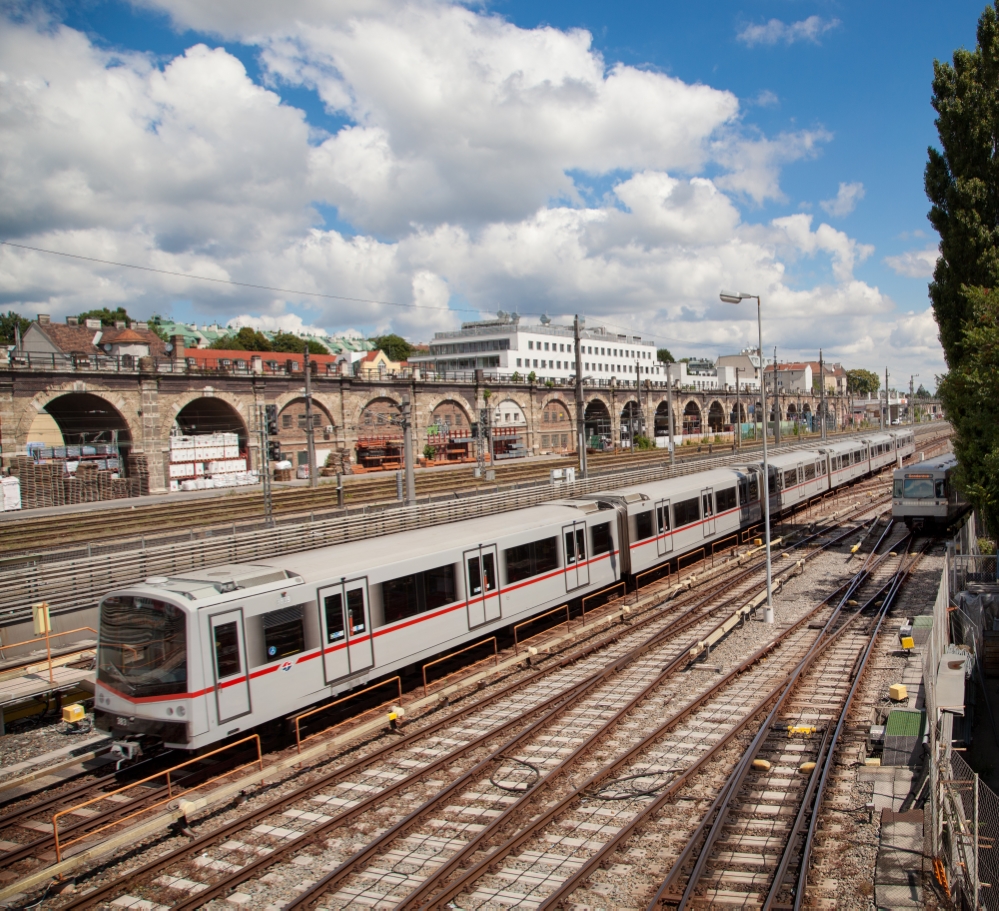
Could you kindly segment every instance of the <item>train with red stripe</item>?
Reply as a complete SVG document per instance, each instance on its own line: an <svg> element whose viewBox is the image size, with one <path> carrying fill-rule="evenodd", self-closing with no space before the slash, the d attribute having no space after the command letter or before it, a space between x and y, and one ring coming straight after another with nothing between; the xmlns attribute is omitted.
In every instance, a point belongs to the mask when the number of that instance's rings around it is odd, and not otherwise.
<svg viewBox="0 0 999 911"><path fill-rule="evenodd" d="M544 612L637 576L728 538L761 521L762 461L741 464L564 499L524 509L294 553L257 564L229 564L158 577L112 592L100 604L95 726L122 741L139 739L177 749L200 750L393 674ZM769 491L772 517L895 462L915 451L912 431L902 430L776 454L770 461Z"/></svg>

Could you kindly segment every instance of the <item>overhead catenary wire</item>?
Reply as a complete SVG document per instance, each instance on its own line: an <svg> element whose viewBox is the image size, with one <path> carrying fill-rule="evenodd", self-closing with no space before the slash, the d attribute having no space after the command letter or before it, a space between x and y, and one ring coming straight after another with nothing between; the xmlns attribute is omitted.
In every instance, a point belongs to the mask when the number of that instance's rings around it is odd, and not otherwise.
<svg viewBox="0 0 999 911"><path fill-rule="evenodd" d="M266 291L295 296L310 297L356 303L374 304L384 306L449 313L483 313L483 307L462 307L440 306L339 295L328 292L285 288L202 275L95 257L38 247L7 240L0 240L2 246L102 265L111 266L194 281ZM600 320L600 325L626 333L632 333L631 329ZM539 317L548 315L544 313L524 313L525 316ZM683 340L670 337L663 337L668 341L675 343Z"/></svg>

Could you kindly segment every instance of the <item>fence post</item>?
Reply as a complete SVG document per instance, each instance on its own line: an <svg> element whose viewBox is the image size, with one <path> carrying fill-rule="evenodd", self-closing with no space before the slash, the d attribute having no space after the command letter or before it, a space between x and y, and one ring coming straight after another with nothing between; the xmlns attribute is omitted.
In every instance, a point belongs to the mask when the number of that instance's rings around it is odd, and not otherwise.
<svg viewBox="0 0 999 911"><path fill-rule="evenodd" d="M976 771L973 778L974 786L974 874L973 887L974 891L973 906L976 911L979 906L980 875L979 872L979 776Z"/></svg>

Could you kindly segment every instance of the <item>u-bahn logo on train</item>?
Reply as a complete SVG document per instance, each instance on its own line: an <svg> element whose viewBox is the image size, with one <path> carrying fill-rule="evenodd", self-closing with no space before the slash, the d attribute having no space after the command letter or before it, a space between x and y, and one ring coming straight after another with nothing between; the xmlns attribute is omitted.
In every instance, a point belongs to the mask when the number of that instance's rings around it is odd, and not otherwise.
<svg viewBox="0 0 999 911"><path fill-rule="evenodd" d="M281 671L286 672L290 671L292 668L292 662L286 661L281 664L280 669Z"/></svg>

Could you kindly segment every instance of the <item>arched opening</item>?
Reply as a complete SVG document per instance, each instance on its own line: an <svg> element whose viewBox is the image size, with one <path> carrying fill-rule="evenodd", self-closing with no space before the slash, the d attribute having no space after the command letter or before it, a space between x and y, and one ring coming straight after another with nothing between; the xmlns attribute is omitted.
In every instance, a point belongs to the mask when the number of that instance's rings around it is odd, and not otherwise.
<svg viewBox="0 0 999 911"><path fill-rule="evenodd" d="M431 422L427 429L427 440L422 453L423 457L429 461L440 462L460 462L474 460L475 456L471 434L471 422L468 414L462 405L452 400L446 400L439 403L434 409L431 415Z"/></svg>
<svg viewBox="0 0 999 911"><path fill-rule="evenodd" d="M571 452L575 447L569 410L561 400L552 400L545 405L542 412L541 439L541 452Z"/></svg>
<svg viewBox="0 0 999 911"><path fill-rule="evenodd" d="M791 421L795 421L798 417L797 406L793 403L789 403L787 410L787 420Z"/></svg>
<svg viewBox="0 0 999 911"><path fill-rule="evenodd" d="M244 420L234 407L224 400L216 397L202 397L193 400L183 407L176 416L175 423L182 436L197 436L226 433L237 434L239 452L246 453L249 434Z"/></svg>
<svg viewBox="0 0 999 911"><path fill-rule="evenodd" d="M699 434L701 431L701 412L696 402L691 401L684 407L683 418L683 435Z"/></svg>
<svg viewBox="0 0 999 911"><path fill-rule="evenodd" d="M124 418L116 408L100 396L90 393L68 393L50 401L45 407L45 411L53 418L67 446L92 446L98 444L114 448L118 456L124 464L132 445L131 433Z"/></svg>
<svg viewBox="0 0 999 911"><path fill-rule="evenodd" d="M611 436L611 417L606 405L601 400L593 400L587 406L584 413L584 424L586 441L589 449L600 450L612 448L613 444Z"/></svg>
<svg viewBox="0 0 999 911"><path fill-rule="evenodd" d="M810 406L807 402L802 405L802 422L806 424L809 430L814 429L814 421Z"/></svg>
<svg viewBox="0 0 999 911"><path fill-rule="evenodd" d="M644 421L641 409L637 402L629 401L622 410L620 417L620 442L623 447L632 447L635 436L644 434Z"/></svg>
<svg viewBox="0 0 999 911"><path fill-rule="evenodd" d="M387 397L378 397L369 402L361 412L357 434L356 452L357 466L356 471L399 470L403 465L403 434L401 422L401 408L395 401Z"/></svg>
<svg viewBox="0 0 999 911"><path fill-rule="evenodd" d="M733 403L733 407L729 417L731 423L736 424L746 423L747 419L747 415L746 406L740 402L737 404Z"/></svg>
<svg viewBox="0 0 999 911"><path fill-rule="evenodd" d="M527 421L523 411L517 402L511 399L506 399L494 406L491 412L491 445L494 458L499 459L522 457L528 454L526 446Z"/></svg>
<svg viewBox="0 0 999 911"><path fill-rule="evenodd" d="M654 429L656 437L663 436L669 436L669 412L668 403L664 401L659 403L656 409L654 420Z"/></svg>
<svg viewBox="0 0 999 911"><path fill-rule="evenodd" d="M305 398L298 398L287 403L281 410L278 417L278 437L282 457L299 466L308 464L307 424L305 402ZM311 416L317 463L321 467L335 441L336 426L333 418L326 408L313 398L311 409Z"/></svg>
<svg viewBox="0 0 999 911"><path fill-rule="evenodd" d="M725 424L725 413L724 406L717 400L710 405L708 416L708 422L710 430L714 433L721 432Z"/></svg>

